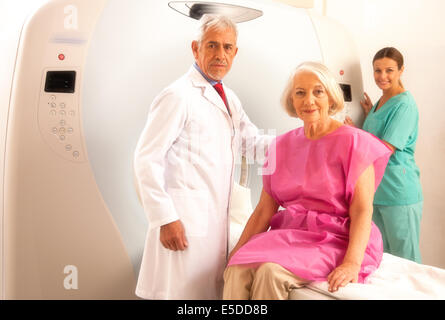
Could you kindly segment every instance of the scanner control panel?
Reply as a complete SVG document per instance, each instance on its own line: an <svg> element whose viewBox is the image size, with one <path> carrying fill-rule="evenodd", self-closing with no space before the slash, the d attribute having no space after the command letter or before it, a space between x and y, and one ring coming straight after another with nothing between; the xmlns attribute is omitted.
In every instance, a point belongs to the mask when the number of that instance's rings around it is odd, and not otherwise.
<svg viewBox="0 0 445 320"><path fill-rule="evenodd" d="M72 70L44 70L43 83L40 98L38 115L40 131L44 139L50 146L53 151L68 160L78 162L86 161L82 140L80 118L79 111L79 92L75 90L76 71Z"/></svg>

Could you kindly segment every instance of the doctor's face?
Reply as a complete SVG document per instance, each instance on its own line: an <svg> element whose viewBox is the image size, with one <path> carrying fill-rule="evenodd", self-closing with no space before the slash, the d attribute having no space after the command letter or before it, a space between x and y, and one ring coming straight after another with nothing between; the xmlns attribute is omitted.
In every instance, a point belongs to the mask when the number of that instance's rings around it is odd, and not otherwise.
<svg viewBox="0 0 445 320"><path fill-rule="evenodd" d="M306 124L310 123L326 121L329 117L329 109L332 102L327 90L315 74L308 71L304 70L298 72L295 76L293 82L293 88L292 97L293 105L298 117Z"/></svg>
<svg viewBox="0 0 445 320"><path fill-rule="evenodd" d="M236 54L238 49L236 46L236 34L231 28L223 30L210 29L205 33L201 42L195 41L192 42L192 49L197 64L206 75L208 77L213 80L222 80L224 76L228 73L232 65L232 62Z"/></svg>

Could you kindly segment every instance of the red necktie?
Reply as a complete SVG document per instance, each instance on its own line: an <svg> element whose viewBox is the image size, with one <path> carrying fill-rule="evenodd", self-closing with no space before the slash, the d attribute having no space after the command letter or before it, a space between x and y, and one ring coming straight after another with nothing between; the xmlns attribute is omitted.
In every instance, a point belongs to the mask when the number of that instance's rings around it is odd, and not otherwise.
<svg viewBox="0 0 445 320"><path fill-rule="evenodd" d="M231 112L228 104L227 101L224 90L222 86L222 83L218 83L213 86L218 93L220 95L224 102L226 106L228 112L231 117Z"/></svg>

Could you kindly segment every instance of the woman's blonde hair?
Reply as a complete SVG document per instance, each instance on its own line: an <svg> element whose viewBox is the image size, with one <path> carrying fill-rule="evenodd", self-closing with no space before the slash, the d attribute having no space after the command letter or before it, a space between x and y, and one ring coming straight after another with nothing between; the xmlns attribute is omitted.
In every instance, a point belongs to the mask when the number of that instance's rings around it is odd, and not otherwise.
<svg viewBox="0 0 445 320"><path fill-rule="evenodd" d="M300 64L296 68L289 79L281 97L281 103L287 113L292 117L298 117L294 108L292 97L294 93L293 90L293 84L296 74L301 71L308 71L316 75L326 90L333 103L329 108L329 115L333 115L344 108L344 101L343 92L336 80L332 72L324 65L318 62L307 61Z"/></svg>

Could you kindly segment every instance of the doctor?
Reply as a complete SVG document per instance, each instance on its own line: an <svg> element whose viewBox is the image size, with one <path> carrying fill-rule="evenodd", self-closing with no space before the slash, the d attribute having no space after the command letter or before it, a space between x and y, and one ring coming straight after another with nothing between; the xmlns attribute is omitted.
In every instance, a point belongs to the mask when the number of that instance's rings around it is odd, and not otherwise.
<svg viewBox="0 0 445 320"><path fill-rule="evenodd" d="M136 291L137 296L147 299L218 299L222 297L223 280L222 276L227 261L228 249L228 215L233 179L235 157L238 151L254 150L263 153L272 137L259 135L258 130L249 120L234 92L221 82L230 69L238 50L236 25L226 17L214 15L205 15L201 18L198 38L191 45L195 61L186 74L162 91L153 101L146 124L136 148L134 161L138 187L149 223L144 253Z"/></svg>

